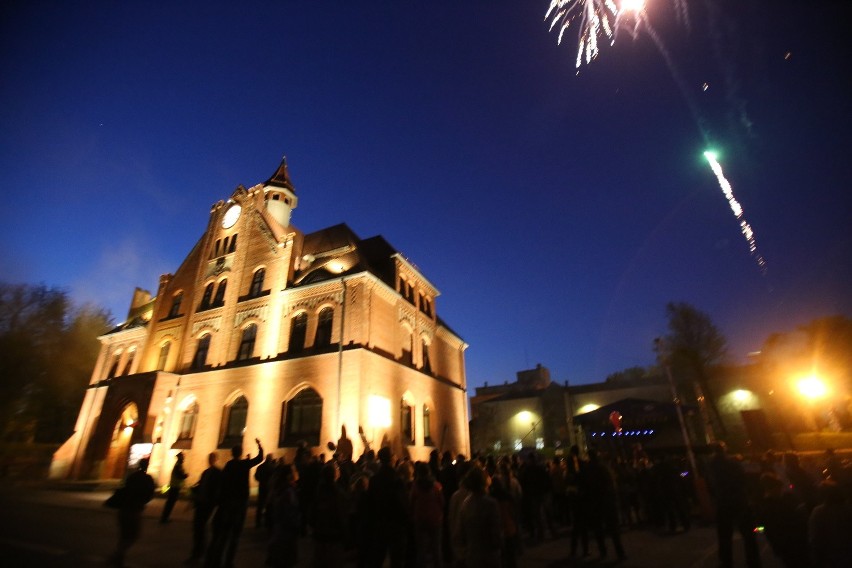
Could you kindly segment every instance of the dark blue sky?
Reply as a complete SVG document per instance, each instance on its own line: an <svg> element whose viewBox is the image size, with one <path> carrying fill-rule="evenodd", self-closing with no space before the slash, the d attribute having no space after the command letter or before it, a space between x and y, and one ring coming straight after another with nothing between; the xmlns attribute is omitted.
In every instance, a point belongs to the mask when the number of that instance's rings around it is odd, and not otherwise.
<svg viewBox="0 0 852 568"><path fill-rule="evenodd" d="M622 368L652 363L652 340L665 332L665 304L683 300L708 313L729 340L732 361L741 362L773 331L786 331L819 316L852 313L850 46L848 2L688 1L689 27L674 20L671 0L648 0L648 15L686 89L682 92L660 52L644 31L634 40L625 33L594 62L575 74L576 33L569 31L561 47L543 19L548 0L327 1L323 2L6 2L0 10L0 181L8 214L2 226L4 279L65 287L77 300L98 302L122 319L135 285L155 291L159 274L174 271L206 227L210 204L228 197L239 183L248 187L267 179L285 153L300 201L292 222L307 233L344 221L363 238L380 234L414 262L441 291L437 312L468 342L467 369L470 386L513 379L516 371L542 363L559 382L593 383ZM704 133L712 141L769 268L762 275L702 154Z"/></svg>

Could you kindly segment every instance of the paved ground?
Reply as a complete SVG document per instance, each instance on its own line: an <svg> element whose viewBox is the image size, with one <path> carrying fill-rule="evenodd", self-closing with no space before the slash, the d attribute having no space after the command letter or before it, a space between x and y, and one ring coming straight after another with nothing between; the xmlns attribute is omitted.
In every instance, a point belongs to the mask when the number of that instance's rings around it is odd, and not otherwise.
<svg viewBox="0 0 852 568"><path fill-rule="evenodd" d="M0 496L0 564L23 568L33 566L102 566L115 538L114 513L101 505L110 493L105 491L64 491L27 488L1 488ZM715 532L712 526L699 525L687 533L668 535L642 529L623 531L622 538L628 558L618 563L614 558L598 559L593 543L590 557L574 558L569 557L567 530L535 546L526 546L519 560L520 568L544 568L617 566L621 568L716 568ZM127 557L130 567L155 567L182 566L191 540L191 510L184 501L177 505L168 526L156 523L164 500L156 498L146 509L143 536ZM265 558L266 531L254 529L251 516L243 535L237 557L237 567L263 567ZM759 541L765 568L781 568L761 536ZM298 566L308 566L312 542L306 539L300 545L302 562ZM744 566L740 542L735 542L736 566Z"/></svg>

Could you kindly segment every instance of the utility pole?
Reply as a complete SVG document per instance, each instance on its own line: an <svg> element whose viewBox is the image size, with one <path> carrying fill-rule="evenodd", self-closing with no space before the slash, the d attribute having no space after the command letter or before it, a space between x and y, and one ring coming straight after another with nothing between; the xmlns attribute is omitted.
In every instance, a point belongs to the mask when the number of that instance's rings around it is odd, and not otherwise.
<svg viewBox="0 0 852 568"><path fill-rule="evenodd" d="M664 343L662 338L657 338L653 341L659 362L664 368L667 376L678 418L692 473L693 482L702 515L705 520L713 520L713 510L706 482L698 470L697 463L690 439L687 431L682 409L682 404L677 392L671 371L670 363L663 349ZM697 392L701 391L696 384Z"/></svg>

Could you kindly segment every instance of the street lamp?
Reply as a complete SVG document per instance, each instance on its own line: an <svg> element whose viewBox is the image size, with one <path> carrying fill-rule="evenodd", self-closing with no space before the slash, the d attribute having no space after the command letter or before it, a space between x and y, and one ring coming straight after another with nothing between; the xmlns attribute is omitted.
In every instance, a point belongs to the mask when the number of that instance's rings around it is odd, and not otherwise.
<svg viewBox="0 0 852 568"><path fill-rule="evenodd" d="M807 398L811 400L825 397L828 393L828 387L822 379L816 375L812 374L798 381L797 386L800 393Z"/></svg>
<svg viewBox="0 0 852 568"><path fill-rule="evenodd" d="M814 373L799 380L796 385L798 392L806 399L807 407L805 415L807 423L813 421L813 428L815 432L819 432L821 428L817 408L814 406L816 401L827 396L829 390L827 385L823 379Z"/></svg>

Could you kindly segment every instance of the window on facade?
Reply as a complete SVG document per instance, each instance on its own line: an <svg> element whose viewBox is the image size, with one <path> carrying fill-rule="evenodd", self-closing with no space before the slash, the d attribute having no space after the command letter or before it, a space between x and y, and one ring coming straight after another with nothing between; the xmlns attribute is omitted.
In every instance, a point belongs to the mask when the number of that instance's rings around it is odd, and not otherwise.
<svg viewBox="0 0 852 568"><path fill-rule="evenodd" d="M230 405L225 407L223 413L223 425L219 448L230 448L241 444L246 423L248 410L248 402L245 397L241 396Z"/></svg>
<svg viewBox="0 0 852 568"><path fill-rule="evenodd" d="M123 371L121 376L125 376L130 374L131 367L134 359L135 354L135 350L131 350L128 354L127 360Z"/></svg>
<svg viewBox="0 0 852 568"><path fill-rule="evenodd" d="M160 371L165 370L168 358L171 343L167 341L167 342L162 345L160 351L156 370Z"/></svg>
<svg viewBox="0 0 852 568"><path fill-rule="evenodd" d="M228 252L231 253L235 252L236 247L237 243L237 234L234 234L231 238L230 246L229 247Z"/></svg>
<svg viewBox="0 0 852 568"><path fill-rule="evenodd" d="M431 432L431 410L429 406L424 404L423 411L423 425L424 445L432 445Z"/></svg>
<svg viewBox="0 0 852 568"><path fill-rule="evenodd" d="M325 307L320 312L318 316L318 321L314 345L317 347L324 347L330 345L331 341L333 317L334 310L330 307Z"/></svg>
<svg viewBox="0 0 852 568"><path fill-rule="evenodd" d="M502 442L499 440L498 440L493 443L493 448L495 452L497 452L501 451L502 447Z"/></svg>
<svg viewBox="0 0 852 568"><path fill-rule="evenodd" d="M283 407L279 447L293 447L304 441L310 446L318 446L320 442L320 433L322 421L322 399L314 389L308 388L301 391L292 399L284 403Z"/></svg>
<svg viewBox="0 0 852 568"><path fill-rule="evenodd" d="M521 451L523 448L521 439L515 439L513 445L514 452L515 451Z"/></svg>
<svg viewBox="0 0 852 568"><path fill-rule="evenodd" d="M291 329L288 351L300 351L304 349L307 329L307 314L303 312L293 317L291 324Z"/></svg>
<svg viewBox="0 0 852 568"><path fill-rule="evenodd" d="M182 301L183 297L183 293L179 293L174 295L168 317L175 317L179 315Z"/></svg>
<svg viewBox="0 0 852 568"><path fill-rule="evenodd" d="M251 358L253 354L257 332L257 324L251 324L243 330L242 337L237 356L237 360L246 360Z"/></svg>
<svg viewBox="0 0 852 568"><path fill-rule="evenodd" d="M220 282L216 291L215 297L213 303L214 307L222 306L224 303L225 294L227 286L227 279L225 279Z"/></svg>
<svg viewBox="0 0 852 568"><path fill-rule="evenodd" d="M178 435L178 440L191 440L194 436L194 432L197 420L198 412L199 408L197 402L193 402L190 406L185 409L182 414L180 424L180 429Z"/></svg>
<svg viewBox="0 0 852 568"><path fill-rule="evenodd" d="M535 441L535 446L537 450L543 450L544 448L544 438L540 437L537 437Z"/></svg>
<svg viewBox="0 0 852 568"><path fill-rule="evenodd" d="M407 330L403 329L403 342L402 351L400 359L403 364L412 365L413 363L413 336Z"/></svg>
<svg viewBox="0 0 852 568"><path fill-rule="evenodd" d="M214 257L218 257L219 255L221 243L221 239L217 239L215 242L215 246L213 255Z"/></svg>
<svg viewBox="0 0 852 568"><path fill-rule="evenodd" d="M429 354L429 346L425 339L421 343L422 349L422 368L424 372L431 373L431 364Z"/></svg>
<svg viewBox="0 0 852 568"><path fill-rule="evenodd" d="M262 290L265 276L265 269L261 268L254 272L249 292L249 296L254 297L259 296Z"/></svg>
<svg viewBox="0 0 852 568"><path fill-rule="evenodd" d="M401 427L401 438L403 443L410 445L414 443L414 427L413 420L414 418L413 407L403 400L401 402L401 417L400 421Z"/></svg>
<svg viewBox="0 0 852 568"><path fill-rule="evenodd" d="M120 361L121 353L114 355L112 363L109 370L107 374L107 378L111 378L115 377L118 371Z"/></svg>
<svg viewBox="0 0 852 568"><path fill-rule="evenodd" d="M211 336L210 334L206 334L199 339L195 355L192 361L191 368L194 369L202 369L207 363L207 357L210 344Z"/></svg>
<svg viewBox="0 0 852 568"><path fill-rule="evenodd" d="M212 298L213 294L214 285L211 281L205 288L201 302L199 306L199 311L207 309L211 307Z"/></svg>

